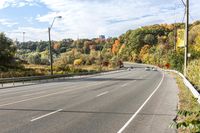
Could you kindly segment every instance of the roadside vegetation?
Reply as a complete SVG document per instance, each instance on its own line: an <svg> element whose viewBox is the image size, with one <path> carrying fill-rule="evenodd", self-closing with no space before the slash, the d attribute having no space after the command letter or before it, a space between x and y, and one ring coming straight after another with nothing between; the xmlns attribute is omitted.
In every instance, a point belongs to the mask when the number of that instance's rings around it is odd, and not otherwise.
<svg viewBox="0 0 200 133"><path fill-rule="evenodd" d="M53 64L55 74L63 74L86 71L97 71L115 69L122 65L122 61L127 61L151 64L167 68L175 69L181 72L183 71L184 47L183 49L184 23L177 23L175 24L157 24L143 27L128 31L118 37L106 38L103 35L98 38L88 39L80 39L74 40L70 38L52 42L53 56L54 63ZM2 33L1 32L0 37L0 75L2 77L28 76L41 75L48 75L50 70L49 55L49 45L48 41L30 41L22 43L18 42L14 42ZM191 54L190 61L191 66L199 65L198 62L200 55L200 21L197 21L190 25L189 51ZM199 87L199 77L194 77L189 67L188 73L191 73L189 78L191 79L192 83ZM200 70L195 69L195 73Z"/></svg>
<svg viewBox="0 0 200 133"><path fill-rule="evenodd" d="M200 58L198 59L193 60L189 63L187 71L188 77L188 78L197 90L200 92Z"/></svg>
<svg viewBox="0 0 200 133"><path fill-rule="evenodd" d="M200 132L200 106L196 99L195 99L190 91L185 86L181 78L179 77L177 77L177 83L179 87L179 98L178 113L176 123L176 128L177 128L179 133L196 133Z"/></svg>

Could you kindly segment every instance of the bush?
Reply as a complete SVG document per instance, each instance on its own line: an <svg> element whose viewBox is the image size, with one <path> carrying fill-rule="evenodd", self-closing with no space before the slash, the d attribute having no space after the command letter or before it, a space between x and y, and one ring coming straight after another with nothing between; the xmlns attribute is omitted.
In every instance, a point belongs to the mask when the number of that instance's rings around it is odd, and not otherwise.
<svg viewBox="0 0 200 133"><path fill-rule="evenodd" d="M178 130L178 132L183 133L199 133L200 131L200 107L199 103L198 103L196 98L194 98L192 94L184 84L181 78L179 77L177 77L177 83L179 87L179 103L177 117L176 121L175 126Z"/></svg>
<svg viewBox="0 0 200 133"><path fill-rule="evenodd" d="M196 87L199 92L200 90L200 59L196 59L196 60L191 61L188 66L187 70L187 74L189 79Z"/></svg>
<svg viewBox="0 0 200 133"><path fill-rule="evenodd" d="M81 65L83 62L83 60L81 59L78 59L74 60L74 65L77 66Z"/></svg>
<svg viewBox="0 0 200 133"><path fill-rule="evenodd" d="M4 66L0 66L0 71L8 71L8 68Z"/></svg>
<svg viewBox="0 0 200 133"><path fill-rule="evenodd" d="M40 64L41 63L43 65L49 65L50 64L49 59L45 58L41 58Z"/></svg>
<svg viewBox="0 0 200 133"><path fill-rule="evenodd" d="M41 62L41 58L39 53L32 53L34 54L30 54L28 57L28 62L31 64L40 64Z"/></svg>

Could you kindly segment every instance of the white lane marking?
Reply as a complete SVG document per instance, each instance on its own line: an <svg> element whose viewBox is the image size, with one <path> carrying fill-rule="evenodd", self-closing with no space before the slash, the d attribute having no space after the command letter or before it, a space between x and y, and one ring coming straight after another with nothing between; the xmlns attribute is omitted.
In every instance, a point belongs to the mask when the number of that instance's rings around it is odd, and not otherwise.
<svg viewBox="0 0 200 133"><path fill-rule="evenodd" d="M39 94L45 93L47 91L41 91L43 92L39 92L30 94L22 95L22 96L26 97L24 96L29 96Z"/></svg>
<svg viewBox="0 0 200 133"><path fill-rule="evenodd" d="M55 95L64 93L72 91L81 89L92 86L101 84L103 83L98 83L100 84L95 84L82 87L74 89L62 91L53 93L51 93L41 96L31 98L25 99L22 100L9 103L1 104L0 107L5 106L6 106L18 103L29 101L42 98Z"/></svg>
<svg viewBox="0 0 200 133"><path fill-rule="evenodd" d="M64 109L61 109L57 110L53 112L43 115L39 117L35 118L29 121L31 121L32 122L43 118L49 116L58 112L62 111Z"/></svg>
<svg viewBox="0 0 200 133"><path fill-rule="evenodd" d="M164 72L161 80L156 88L151 94L140 107L132 116L125 124L117 133L122 133L125 129L132 121L142 109L145 105L151 98L159 88L161 85L164 79Z"/></svg>
<svg viewBox="0 0 200 133"><path fill-rule="evenodd" d="M104 92L96 96L97 97L99 97L108 93L110 92L107 91L105 92Z"/></svg>
<svg viewBox="0 0 200 133"><path fill-rule="evenodd" d="M3 91L3 94L0 94L0 96L9 95L18 94L19 93L30 92L34 92L34 90L27 90L23 89L24 90L18 90L17 92L13 92L13 90L11 90ZM47 87L53 87L58 85L56 84L57 85L52 85L52 83L46 83L42 84L42 86ZM74 83L72 83L67 86L71 86L72 87L73 86L74 87L78 84ZM93 76L91 75L86 77L97 77L102 75L100 75L94 76L93 74ZM49 89L42 89L45 90L50 90L55 88L51 88ZM35 89L33 88L32 88L34 86L30 86L28 87L32 87L30 89ZM61 85L65 85L63 82L62 84L58 83ZM74 78L72 77L67 77L70 78ZM122 72L125 70L121 70ZM36 86L37 87L38 87L37 83ZM37 91L41 91L43 90L39 90ZM38 89L40 88L35 88L37 89ZM63 87L65 86L60 86Z"/></svg>
<svg viewBox="0 0 200 133"><path fill-rule="evenodd" d="M121 86L121 87L125 87L130 84L130 82L126 83L122 85ZM143 78L147 76L147 74L143 74L145 75L138 77L142 79ZM135 80L131 82L132 83L137 81Z"/></svg>
<svg viewBox="0 0 200 133"><path fill-rule="evenodd" d="M54 90L54 88L52 88L44 89L40 90L41 86L40 88L28 88L31 89L39 89L37 90L24 90L26 89L15 91L17 92L13 92L13 90L7 91L9 93L4 93L0 95L1 96L10 95L19 94L17 93L22 93L31 92L29 93L37 91L51 90ZM76 86L76 83L71 83L73 84L70 84L67 86L74 87ZM48 84L43 84L42 87L46 87L46 86ZM58 84L55 85L47 86L48 87L52 87L57 85ZM63 85L65 84L60 84ZM65 86L60 86L63 87Z"/></svg>
<svg viewBox="0 0 200 133"><path fill-rule="evenodd" d="M81 87L74 89L62 91L54 93L49 93L49 94L37 97L36 97L25 99L18 101L8 103L0 104L0 107L11 105L24 102L33 100L43 98L50 96L51 96L64 93L76 90L82 89L87 87L94 86L105 83L110 82L108 81L104 82L97 83L90 85L82 87ZM75 87L74 85L73 87Z"/></svg>
<svg viewBox="0 0 200 133"><path fill-rule="evenodd" d="M126 83L122 85L120 86L123 87L124 87L128 85L130 83Z"/></svg>

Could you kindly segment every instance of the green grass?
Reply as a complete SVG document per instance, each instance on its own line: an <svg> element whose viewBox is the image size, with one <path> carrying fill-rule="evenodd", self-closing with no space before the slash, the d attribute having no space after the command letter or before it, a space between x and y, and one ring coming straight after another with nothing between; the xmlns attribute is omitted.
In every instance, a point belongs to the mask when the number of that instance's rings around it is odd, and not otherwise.
<svg viewBox="0 0 200 133"><path fill-rule="evenodd" d="M197 101L197 99L195 99L190 91L184 84L181 78L177 76L177 82L179 89L179 103L178 110L179 110L177 114L176 127L177 128L179 133L195 133L200 132L200 105Z"/></svg>

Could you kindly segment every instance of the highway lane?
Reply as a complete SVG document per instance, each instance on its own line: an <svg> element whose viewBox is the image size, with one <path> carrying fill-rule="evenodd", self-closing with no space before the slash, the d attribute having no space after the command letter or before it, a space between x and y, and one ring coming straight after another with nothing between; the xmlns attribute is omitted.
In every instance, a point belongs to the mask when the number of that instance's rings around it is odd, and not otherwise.
<svg viewBox="0 0 200 133"><path fill-rule="evenodd" d="M130 118L141 106L158 85L161 81L163 75L162 72L146 71L142 68L137 68L131 71L124 71L119 73L115 73L107 75L102 75L88 78L81 80L74 80L43 84L25 87L13 88L6 91L2 89L2 96L0 95L0 118L0 128L2 133L7 132L12 133L18 132L22 133L33 132L39 133L60 132L85 133L92 132L90 133L106 132L110 133L119 131ZM132 132L131 127L127 127L123 132ZM157 100L163 98L158 96ZM164 79L163 83L168 82ZM158 89L163 89L164 87Z"/></svg>
<svg viewBox="0 0 200 133"><path fill-rule="evenodd" d="M103 84L104 82L104 86L106 82L109 83L112 77L115 77L115 75L120 76L120 77L124 75L126 76L128 74L127 71L125 71L121 73L115 73L110 76L111 75L103 75L97 76L94 78L86 78L74 80L62 80L58 82L59 81L43 84L33 85L29 86L13 88L4 90L0 90L0 102L4 102L4 100L11 99L17 100L16 99L16 97L24 99L22 98L24 97L29 96L41 93L45 93L45 91L47 95L50 92L56 92L64 90L71 89L82 86L85 86L86 84L91 85ZM121 79L113 79L113 81L117 81ZM140 73L140 71L136 71L135 74ZM125 80L127 79L123 79L121 80ZM128 78L127 80L129 80ZM130 80L132 80L131 78Z"/></svg>

